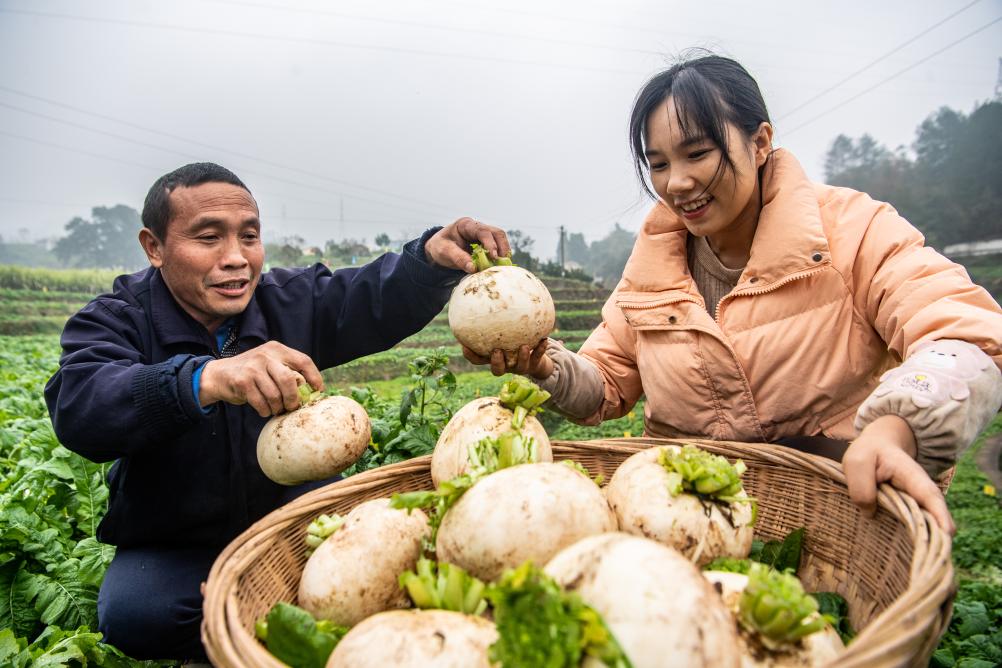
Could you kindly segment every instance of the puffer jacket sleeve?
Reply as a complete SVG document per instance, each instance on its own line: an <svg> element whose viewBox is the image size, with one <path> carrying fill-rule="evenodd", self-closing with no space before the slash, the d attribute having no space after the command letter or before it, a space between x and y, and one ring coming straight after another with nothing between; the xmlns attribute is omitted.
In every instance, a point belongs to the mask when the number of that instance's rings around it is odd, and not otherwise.
<svg viewBox="0 0 1002 668"><path fill-rule="evenodd" d="M861 237L853 266L852 281L856 310L863 314L899 360L907 359L922 342L946 339L966 341L977 346L994 360L995 364L1002 368L1002 310L985 289L972 283L964 268L952 262L924 244L924 237L889 205L876 202L860 192L844 205L852 217L861 216L868 222Z"/></svg>
<svg viewBox="0 0 1002 668"><path fill-rule="evenodd" d="M45 389L45 398L56 435L62 444L92 461L103 462L131 454L141 449L160 447L163 442L181 433L206 417L194 398L191 377L196 366L212 358L192 355L177 355L157 364L148 364L142 355L138 332L125 312L129 307L114 300L97 299L67 321L61 339L63 353L58 371L50 378Z"/></svg>
<svg viewBox="0 0 1002 668"><path fill-rule="evenodd" d="M595 364L601 373L605 386L604 399L598 410L589 417L575 421L588 425L594 425L606 420L623 416L633 407L643 393L643 387L636 360L636 334L627 322L622 311L616 304L617 293L615 290L602 308L603 321L592 333L579 350L580 355Z"/></svg>

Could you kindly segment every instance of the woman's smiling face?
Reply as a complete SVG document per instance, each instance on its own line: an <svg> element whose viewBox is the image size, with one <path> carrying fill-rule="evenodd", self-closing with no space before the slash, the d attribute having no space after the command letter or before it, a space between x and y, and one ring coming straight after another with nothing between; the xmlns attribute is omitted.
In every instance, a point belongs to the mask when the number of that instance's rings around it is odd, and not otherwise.
<svg viewBox="0 0 1002 668"><path fill-rule="evenodd" d="M658 197L683 220L690 233L699 236L715 236L750 225L754 226L759 213L758 170L765 162L771 149L772 127L763 122L751 138L731 122L726 125L730 161L733 166L729 165L721 149L692 122L681 124L673 99L669 97L654 109L646 120L645 141L645 155L648 163L650 180Z"/></svg>

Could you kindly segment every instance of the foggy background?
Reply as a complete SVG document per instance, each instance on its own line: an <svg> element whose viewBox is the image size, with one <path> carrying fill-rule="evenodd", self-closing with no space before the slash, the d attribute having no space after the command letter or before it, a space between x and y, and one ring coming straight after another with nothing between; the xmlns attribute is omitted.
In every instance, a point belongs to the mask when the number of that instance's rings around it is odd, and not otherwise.
<svg viewBox="0 0 1002 668"><path fill-rule="evenodd" d="M541 259L555 257L559 225L594 241L618 224L635 232L650 205L635 180L625 135L633 97L647 78L688 47L705 47L738 60L758 79L776 127L776 145L792 150L812 178L822 180L825 153L839 133L854 137L867 133L890 148L911 144L918 124L943 105L968 114L975 105L998 95L1002 46L1002 0L845 2L655 2L628 0L457 2L443 0L381 1L103 0L0 0L0 237L21 241L60 236L67 221L96 207L124 204L139 210L146 192L156 177L186 162L212 160L235 170L258 198L266 241L296 234L312 245L346 237L370 243L380 233L399 240L465 215L531 236Z"/></svg>

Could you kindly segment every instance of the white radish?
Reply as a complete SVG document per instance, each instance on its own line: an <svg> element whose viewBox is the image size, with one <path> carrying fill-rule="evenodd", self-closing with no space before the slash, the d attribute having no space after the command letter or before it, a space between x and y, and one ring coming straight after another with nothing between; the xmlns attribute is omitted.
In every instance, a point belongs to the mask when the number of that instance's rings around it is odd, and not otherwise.
<svg viewBox="0 0 1002 668"><path fill-rule="evenodd" d="M318 546L305 565L300 582L298 595L299 605L317 618L331 620L337 625L350 626L375 613L391 609L409 607L409 599L397 580L400 574L414 568L421 554L422 538L428 530L426 514L419 510L398 510L390 507L386 498L367 501L357 506L345 517L343 525Z"/></svg>
<svg viewBox="0 0 1002 668"><path fill-rule="evenodd" d="M647 537L676 549L699 565L705 564L718 557L745 557L751 552L753 509L751 502L720 502L683 492L674 497L669 490L669 473L659 461L664 449L677 453L681 450L674 446L663 446L637 452L622 463L612 477L605 491L609 503L616 514L620 531ZM736 496L745 496L742 489Z"/></svg>
<svg viewBox="0 0 1002 668"><path fill-rule="evenodd" d="M586 538L561 551L550 560L544 570L566 590L577 592L587 604L598 612L635 668L656 668L667 666L737 668L741 662L735 622L714 589L693 564L676 551L651 540L619 532L611 532ZM586 667L600 663L585 662Z"/></svg>
<svg viewBox="0 0 1002 668"><path fill-rule="evenodd" d="M484 477L465 493L445 515L438 530L436 552L438 560L456 564L484 582L496 580L506 568L515 568L527 559L541 565L563 548L586 536L614 530L616 526L615 518L597 485L583 474L564 464L539 463L513 466Z"/></svg>
<svg viewBox="0 0 1002 668"><path fill-rule="evenodd" d="M257 442L257 456L260 467L269 479L282 485L295 485L303 482L322 480L336 475L356 462L368 447L371 431L370 421L363 407L351 398L342 396L329 396L311 402L292 412L274 417L264 425Z"/></svg>
<svg viewBox="0 0 1002 668"><path fill-rule="evenodd" d="M521 345L534 346L552 331L555 323L555 310L552 298L544 284L528 270L513 266L492 266L481 248L475 246L473 255L478 271L463 278L452 292L448 311L450 328L458 341L481 356L489 356L494 349L502 349L511 361Z"/></svg>
<svg viewBox="0 0 1002 668"><path fill-rule="evenodd" d="M502 405L498 397L482 397L469 402L453 415L440 434L431 461L431 477L436 488L444 481L453 479L470 471L469 447L486 437L496 438L512 429L513 411ZM539 420L532 416L526 416L521 429L522 435L534 439L537 447L538 461L552 462L552 454L550 442L546 432Z"/></svg>
<svg viewBox="0 0 1002 668"><path fill-rule="evenodd" d="M832 664L836 658L844 649L844 645L836 631L826 623L822 630L806 635L795 643L778 646L771 642L767 647L756 633L739 624L739 640L743 650L742 668L793 668L799 666L823 666ZM748 584L749 576L738 573L715 571L706 571L702 575L717 588L724 603L736 619L740 619L740 601L742 593ZM812 621L820 617L819 613L815 612L805 621Z"/></svg>
<svg viewBox="0 0 1002 668"><path fill-rule="evenodd" d="M490 668L488 648L497 638L497 633L492 623L482 618L441 610L420 611L392 611L380 613L366 619L348 632L340 641L326 664L327 668L467 668Z"/></svg>

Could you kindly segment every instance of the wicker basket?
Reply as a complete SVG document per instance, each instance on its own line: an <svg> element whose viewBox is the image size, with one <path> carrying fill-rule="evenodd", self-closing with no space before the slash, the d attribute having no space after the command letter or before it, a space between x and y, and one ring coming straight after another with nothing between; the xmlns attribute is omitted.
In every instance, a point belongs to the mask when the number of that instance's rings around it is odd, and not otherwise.
<svg viewBox="0 0 1002 668"><path fill-rule="evenodd" d="M859 634L836 665L862 667L924 665L949 621L954 590L949 538L911 498L884 484L880 489L876 519L865 520L849 500L840 466L832 461L779 446L690 440L715 453L744 460L748 467L744 477L746 489L760 501L756 536L766 539L781 538L801 525L807 528L800 576L809 591L836 591L848 601L851 622ZM202 637L210 659L216 667L281 666L254 638L253 625L277 601L295 602L299 578L306 560L303 537L306 526L318 514L332 511L344 514L360 502L398 492L431 488L428 456L370 471L310 493L269 514L238 537L218 557L206 583ZM676 441L660 439L634 438L581 442L553 442L555 460L572 458L608 479L622 460L642 448Z"/></svg>

